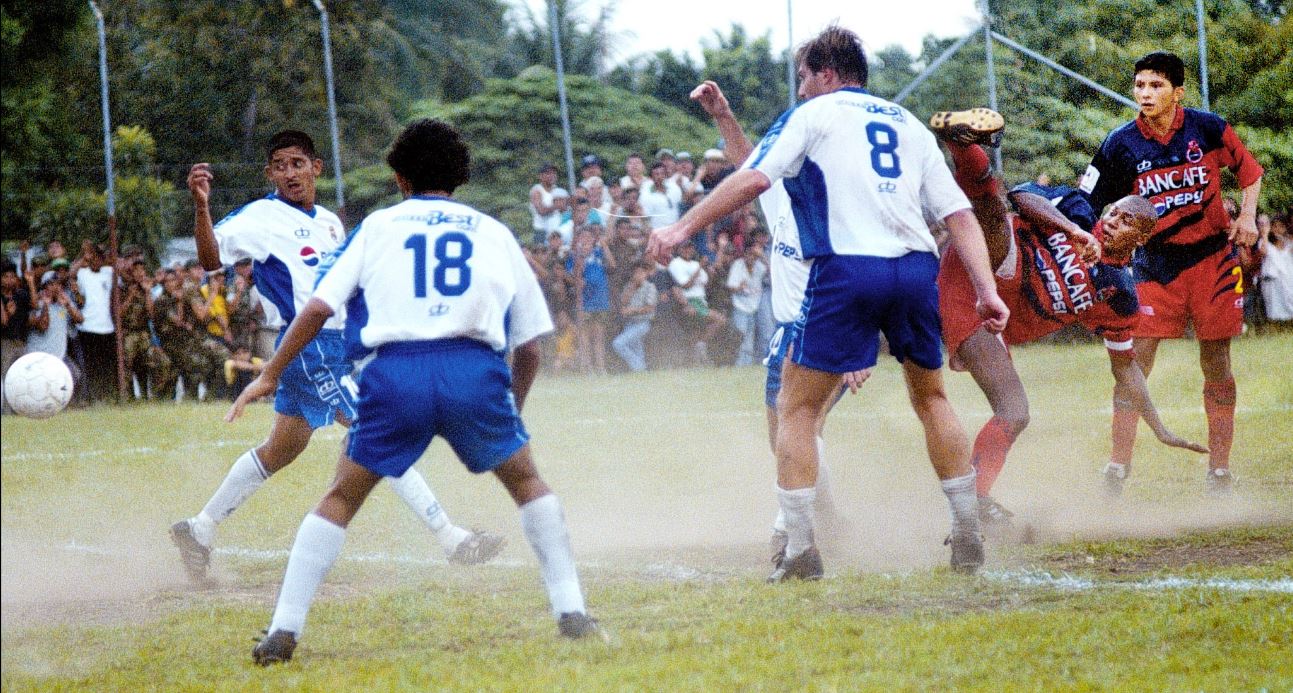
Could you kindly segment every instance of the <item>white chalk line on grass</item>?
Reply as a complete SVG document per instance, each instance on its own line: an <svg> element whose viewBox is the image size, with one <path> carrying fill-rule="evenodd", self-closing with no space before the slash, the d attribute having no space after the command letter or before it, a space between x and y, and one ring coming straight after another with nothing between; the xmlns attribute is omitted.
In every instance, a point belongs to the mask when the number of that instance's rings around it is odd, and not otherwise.
<svg viewBox="0 0 1293 693"><path fill-rule="evenodd" d="M1235 592L1269 592L1293 594L1293 577L1270 580L1264 579L1188 578L1172 576L1136 581L1099 581L1063 573L1056 575L1041 571L984 571L979 574L986 579L1029 587L1050 588L1065 591L1085 591L1115 589L1161 592L1172 590L1201 589Z"/></svg>
<svg viewBox="0 0 1293 693"><path fill-rule="evenodd" d="M980 571L980 576L993 581L1009 583L1024 587L1057 589L1063 591L1086 591L1116 589L1161 592L1176 590L1198 589L1240 593L1263 592L1293 594L1293 578L1267 579L1193 578L1169 576L1137 581L1102 581L1079 577L1064 573L1057 575L1042 571L990 571ZM341 554L340 560L359 563L425 566L447 566L447 559L432 559L378 552L368 553ZM640 568L647 577L684 582L697 580L709 576L702 569L675 563L651 563ZM257 549L242 547L217 547L213 552L219 555L259 561L285 562L290 552L286 549ZM97 556L126 557L128 553L107 547L87 545L72 541L61 547L66 551ZM494 560L488 565L512 568L530 567L531 563L515 560ZM585 568L596 568L596 563L579 562Z"/></svg>

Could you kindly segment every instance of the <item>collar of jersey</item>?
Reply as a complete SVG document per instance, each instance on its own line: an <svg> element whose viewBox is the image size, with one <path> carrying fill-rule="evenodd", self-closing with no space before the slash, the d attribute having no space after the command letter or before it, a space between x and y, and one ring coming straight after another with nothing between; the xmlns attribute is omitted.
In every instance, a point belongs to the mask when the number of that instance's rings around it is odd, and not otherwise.
<svg viewBox="0 0 1293 693"><path fill-rule="evenodd" d="M1169 130L1161 135L1151 127L1146 119L1142 116L1138 115L1135 121L1139 130L1145 138L1165 145L1170 143L1173 136L1180 130L1183 125L1185 112L1183 107L1177 106L1175 114Z"/></svg>
<svg viewBox="0 0 1293 693"><path fill-rule="evenodd" d="M861 87L843 87L836 91L841 91L857 93L865 95L870 95L868 91Z"/></svg>
<svg viewBox="0 0 1293 693"><path fill-rule="evenodd" d="M428 194L419 194L417 195L412 195L409 199L436 201L453 201L451 197Z"/></svg>
<svg viewBox="0 0 1293 693"><path fill-rule="evenodd" d="M309 212L302 207L278 196L276 192L273 192L268 195L266 199L275 200L294 208L312 218L316 216L318 207L316 204Z"/></svg>

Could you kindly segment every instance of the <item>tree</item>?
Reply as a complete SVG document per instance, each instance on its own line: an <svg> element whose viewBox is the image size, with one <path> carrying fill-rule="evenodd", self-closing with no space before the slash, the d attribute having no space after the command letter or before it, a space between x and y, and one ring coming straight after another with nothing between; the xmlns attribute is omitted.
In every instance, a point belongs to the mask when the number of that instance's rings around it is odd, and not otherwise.
<svg viewBox="0 0 1293 693"><path fill-rule="evenodd" d="M583 0L548 0L555 4L558 31L562 48L563 69L569 74L579 74L605 79L610 61L615 57L618 44L626 34L612 31L610 27L614 12L614 5L608 2L598 10L593 20L583 17ZM518 20L509 34L510 48L507 61L500 71L500 76L514 76L531 66L540 65L556 69L551 32L550 15L546 1L543 13L537 13L526 3L519 3Z"/></svg>

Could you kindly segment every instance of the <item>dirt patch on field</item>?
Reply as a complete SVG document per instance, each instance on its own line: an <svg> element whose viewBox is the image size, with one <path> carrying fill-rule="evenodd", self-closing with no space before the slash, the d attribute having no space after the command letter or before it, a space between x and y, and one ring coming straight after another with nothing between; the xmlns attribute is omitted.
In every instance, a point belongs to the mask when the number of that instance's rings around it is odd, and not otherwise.
<svg viewBox="0 0 1293 693"><path fill-rule="evenodd" d="M1048 556L1044 561L1044 567L1066 572L1100 573L1113 575L1140 574L1179 569L1196 565L1219 567L1259 565L1287 559L1293 556L1293 535L1233 539L1223 536L1212 538L1205 544L1197 540L1181 542L1170 541L1151 542L1137 546L1135 550L1127 553L1101 555L1080 551Z"/></svg>

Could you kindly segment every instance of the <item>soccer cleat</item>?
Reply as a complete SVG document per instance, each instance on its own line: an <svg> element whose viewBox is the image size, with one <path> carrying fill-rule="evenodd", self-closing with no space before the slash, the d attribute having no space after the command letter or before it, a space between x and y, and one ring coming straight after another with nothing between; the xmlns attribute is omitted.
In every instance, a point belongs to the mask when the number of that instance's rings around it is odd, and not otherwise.
<svg viewBox="0 0 1293 693"><path fill-rule="evenodd" d="M1208 495L1213 496L1228 496L1232 494L1233 477L1228 468L1210 468L1205 479L1205 490Z"/></svg>
<svg viewBox="0 0 1293 693"><path fill-rule="evenodd" d="M969 110L934 113L929 122L930 128L937 134L950 141L966 145L999 146L1004 128L1004 119L999 113L987 108L974 108Z"/></svg>
<svg viewBox="0 0 1293 693"><path fill-rule="evenodd" d="M982 537L978 533L968 532L954 532L945 539L944 545L951 545L951 551L950 566L956 572L969 575L973 574L985 563L985 556Z"/></svg>
<svg viewBox="0 0 1293 693"><path fill-rule="evenodd" d="M486 563L499 554L506 541L503 536L485 531L474 530L460 542L448 559L449 563L461 565L474 565Z"/></svg>
<svg viewBox="0 0 1293 693"><path fill-rule="evenodd" d="M810 546L809 548L792 558L783 558L767 579L768 583L784 582L793 579L799 579L807 581L813 581L821 579L824 574L822 559L816 546Z"/></svg>
<svg viewBox="0 0 1293 693"><path fill-rule="evenodd" d="M558 628L561 636L571 639L581 639L595 636L607 641L608 636L600 626L597 620L582 612L570 612L561 614L558 620Z"/></svg>
<svg viewBox="0 0 1293 693"><path fill-rule="evenodd" d="M1115 499L1121 496L1123 489L1124 482L1128 475L1127 468L1121 465L1115 466L1110 462L1103 470L1103 488L1105 496L1110 499Z"/></svg>
<svg viewBox="0 0 1293 693"><path fill-rule="evenodd" d="M785 558L785 554L788 543L788 536L786 532L782 530L774 530L770 541L771 559L774 566L779 566Z"/></svg>
<svg viewBox="0 0 1293 693"><path fill-rule="evenodd" d="M1010 530L1013 526L1011 518L1015 515L989 496L978 496L978 514L981 526L988 532Z"/></svg>
<svg viewBox="0 0 1293 693"><path fill-rule="evenodd" d="M180 551L182 562L190 580L195 583L202 584L207 581L207 570L209 566L211 549L199 542L193 531L191 521L186 519L173 524L170 529L170 535L173 542Z"/></svg>
<svg viewBox="0 0 1293 693"><path fill-rule="evenodd" d="M290 661L297 643L295 634L289 631L281 630L276 630L266 637L258 639L258 643L254 648L252 653L253 661L260 666L268 666L272 664Z"/></svg>

